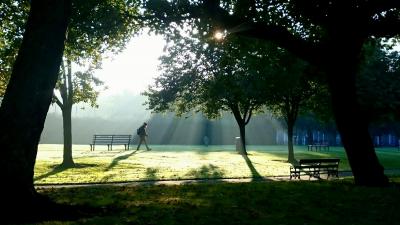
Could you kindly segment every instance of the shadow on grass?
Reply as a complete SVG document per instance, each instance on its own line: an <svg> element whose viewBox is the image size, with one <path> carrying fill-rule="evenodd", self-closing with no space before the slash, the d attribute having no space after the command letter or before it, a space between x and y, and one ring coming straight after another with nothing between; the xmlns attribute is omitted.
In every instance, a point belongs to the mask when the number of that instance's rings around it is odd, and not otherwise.
<svg viewBox="0 0 400 225"><path fill-rule="evenodd" d="M155 168L146 168L145 179L143 180L145 180L147 184L152 185L150 184L155 184L160 180L158 176L156 175L159 171L159 169Z"/></svg>
<svg viewBox="0 0 400 225"><path fill-rule="evenodd" d="M87 202L103 210L96 215L90 214L90 217L69 222L68 224L166 224L184 225L207 224L211 225L230 224L253 225L261 224L265 225L280 224L324 224L328 225L345 224L366 224L371 225L378 224L397 225L400 218L398 211L400 207L400 190L392 188L360 188L352 185L352 180L341 181L311 182L255 182L236 184L227 183L221 184L174 185L168 186L161 185L149 186L117 186L83 187L72 189L43 189L42 191L59 201L74 205L78 202ZM50 221L54 224L62 224L55 221ZM41 212L49 212L42 209Z"/></svg>
<svg viewBox="0 0 400 225"><path fill-rule="evenodd" d="M110 164L105 170L106 171L108 171L114 167L119 163L119 161L126 159L140 151L141 150L137 150L133 151L131 153L122 155L115 158L113 160Z"/></svg>
<svg viewBox="0 0 400 225"><path fill-rule="evenodd" d="M94 164L82 163L75 163L75 166L73 167L65 167L60 165L56 165L52 166L54 168L49 172L40 176L34 178L34 181L37 181L51 176L56 174L60 173L69 169L79 169L91 167L95 167L99 165Z"/></svg>
<svg viewBox="0 0 400 225"><path fill-rule="evenodd" d="M185 176L191 176L197 179L219 178L221 178L224 176L224 172L216 166L210 164L208 165L204 165L198 169L193 169L188 172Z"/></svg>
<svg viewBox="0 0 400 225"><path fill-rule="evenodd" d="M242 156L245 160L245 161L251 172L252 178L252 180L259 180L263 179L263 178L256 169L247 155L242 154Z"/></svg>
<svg viewBox="0 0 400 225"><path fill-rule="evenodd" d="M156 175L159 170L156 168L147 168L146 171L146 179L151 180L157 180L158 178L158 176Z"/></svg>

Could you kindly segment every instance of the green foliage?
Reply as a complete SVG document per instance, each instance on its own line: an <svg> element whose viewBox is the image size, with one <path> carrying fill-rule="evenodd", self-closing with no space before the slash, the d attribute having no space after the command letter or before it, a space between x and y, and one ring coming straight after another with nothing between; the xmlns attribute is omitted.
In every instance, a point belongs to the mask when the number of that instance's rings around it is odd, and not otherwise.
<svg viewBox="0 0 400 225"><path fill-rule="evenodd" d="M99 61L102 53L109 52L116 53L123 49L135 30L139 28L137 23L134 19L137 15L137 8L132 4L128 3L124 0L93 0L81 1L77 0L73 2L72 17L68 29L65 51L64 56L73 62L78 63L83 63L82 59L88 60L89 59L95 62Z"/></svg>
<svg viewBox="0 0 400 225"><path fill-rule="evenodd" d="M85 66L90 68L85 72L80 72L73 79L74 86L79 83L80 89L77 87L76 94L80 96L74 96L74 102L92 102L91 105L95 105L93 101L97 95L88 84L96 85L100 84L97 78L93 78L92 74L94 68L99 68L103 54L108 53L117 53L121 51L129 40L133 32L139 30L139 23L137 22L138 8L138 1L112 0L91 0L85 1L73 0L72 14L71 21L68 28L64 53L64 61L70 61L83 67ZM0 29L0 96L3 95L19 48L24 30L24 26L29 12L29 2L25 0L7 0L0 3L1 20ZM89 76L92 81L88 82Z"/></svg>
<svg viewBox="0 0 400 225"><path fill-rule="evenodd" d="M266 53L274 48L274 46L251 41L241 38L231 38L219 41L208 36L203 36L196 27L183 27L176 27L176 32L171 33L165 32L170 41L166 48L166 54L161 59L161 67L162 75L156 79L156 85L143 94L149 97L148 103L150 109L158 112L173 110L181 114L192 110L201 111L211 118L218 117L221 111L230 111L237 108L244 114L260 109L265 102L264 94L267 80L265 74L269 72L268 64L272 63Z"/></svg>
<svg viewBox="0 0 400 225"><path fill-rule="evenodd" d="M89 103L91 107L99 107L96 103L97 98L100 92L96 90L95 87L98 87L104 84L102 81L97 78L93 76L93 70L87 70L89 71L81 72L76 72L74 76L75 78L73 82L75 87L73 99L73 103L78 103L80 102Z"/></svg>
<svg viewBox="0 0 400 225"><path fill-rule="evenodd" d="M28 16L28 12L30 7L28 1L24 0L5 0L0 2L0 96L4 95L7 85L11 75L12 70L12 66L16 58L20 44L21 44L24 30L24 26Z"/></svg>
<svg viewBox="0 0 400 225"><path fill-rule="evenodd" d="M203 83L213 91L204 99L209 99L213 96L221 100L208 103L209 107L204 107L209 114L216 115L210 109L228 109L217 106L226 105L233 98L245 98L250 95L259 97L253 100L257 107L266 103L275 114L287 118L288 112L288 107L294 107L296 112L301 104L303 110L314 110L323 117L330 117L328 104L321 104L322 102L326 103L328 98L327 88L321 78L317 79L321 74L309 65L286 51L262 40L251 39L235 36L235 33L244 33L253 27L246 22L230 27L224 25L237 23L233 17L246 18L258 22L264 26L280 24L285 26L290 33L298 38L305 39L316 39L309 30L316 30L316 26L303 27L296 23L296 19L303 21L307 19L296 16L291 17L287 15L293 10L293 6L300 3L296 1L289 4L282 1L267 2L249 1L207 1L203 2L179 1L159 1L151 1L147 4L145 13L152 19L148 21L149 25L166 35L168 39L177 40L173 43L178 46L181 41L187 47L186 41L182 41L181 32L189 26L195 31L187 32L185 39L199 37L199 39L208 41L209 45L202 46L200 42L196 48L197 52L214 46L225 45L223 52L217 51L208 53L210 63L220 60L218 65L214 63L214 67L221 70L212 83L208 81ZM158 102L163 102L162 106L159 111L163 111L171 107L170 100L180 96L167 95L169 101L163 101L158 97ZM223 41L210 42L217 31L222 32L227 35ZM215 11L216 16L212 19L206 17L219 7L232 14L232 18L220 11ZM178 101L185 107L193 107L184 101ZM200 64L201 58L196 53L195 60ZM249 68L247 73L251 75L244 75L243 68ZM218 17L218 13L222 13L223 19ZM186 90L190 93L194 92L187 87ZM192 67L200 67L195 62ZM170 56L178 58L176 54ZM229 63L236 67L229 67ZM217 69L211 69L214 73ZM174 65L172 61L168 63ZM245 100L240 102L250 102Z"/></svg>
<svg viewBox="0 0 400 225"><path fill-rule="evenodd" d="M365 113L371 121L388 121L399 120L400 104L400 89L398 88L400 85L400 53L392 49L392 46L385 46L377 40L372 40L363 48L366 56L357 79L357 85L359 100Z"/></svg>
<svg viewBox="0 0 400 225"><path fill-rule="evenodd" d="M66 67L62 69L57 87L63 100L57 99L55 100L61 108L64 105L70 105L81 102L89 103L93 107L97 106L96 102L99 92L96 88L104 83L97 78L93 74L95 70L101 68L101 61L104 54L109 53L117 53L123 49L131 37L133 32L139 29L138 25L134 19L137 15L137 7L135 7L134 2L127 2L123 0L90 0L86 1L73 1L72 17L68 28L64 56ZM85 71L72 71L72 62L82 67L86 67Z"/></svg>
<svg viewBox="0 0 400 225"><path fill-rule="evenodd" d="M276 116L284 118L287 124L290 120L292 124L296 119L299 113L304 112L308 112L313 109L313 105L318 104L315 97L320 94L321 90L325 89L324 84L316 80L312 80L311 67L309 64L285 51L281 50L278 54L277 61L275 65L274 72L270 76L270 82L271 84L269 88L268 103L267 108Z"/></svg>

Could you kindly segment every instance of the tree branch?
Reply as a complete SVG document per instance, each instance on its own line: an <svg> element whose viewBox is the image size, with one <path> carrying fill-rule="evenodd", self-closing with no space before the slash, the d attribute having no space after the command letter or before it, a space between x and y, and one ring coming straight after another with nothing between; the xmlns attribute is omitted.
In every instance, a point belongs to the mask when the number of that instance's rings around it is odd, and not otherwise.
<svg viewBox="0 0 400 225"><path fill-rule="evenodd" d="M234 34L260 39L272 41L278 44L304 60L318 63L319 59L319 50L316 45L293 35L289 30L283 26L269 24L262 22L254 22L246 18L241 18L230 14L225 10L216 5L215 3L220 1L206 1L202 7L202 9L192 13L204 19L211 19L214 24L215 25L226 28L229 34ZM202 11L204 15L200 15ZM214 4L208 3L213 2Z"/></svg>
<svg viewBox="0 0 400 225"><path fill-rule="evenodd" d="M54 93L53 91L53 100L54 98L56 103L62 110L63 108L63 104L59 99Z"/></svg>
<svg viewBox="0 0 400 225"><path fill-rule="evenodd" d="M369 35L371 35L379 37L385 37L389 38L400 34L400 18L394 18L390 19L377 21L370 23L368 31L369 31Z"/></svg>
<svg viewBox="0 0 400 225"><path fill-rule="evenodd" d="M66 74L64 62L62 62L62 65L61 63L63 69L62 70L62 81L60 83L60 93L63 100L65 102L67 97L67 93L66 80Z"/></svg>
<svg viewBox="0 0 400 225"><path fill-rule="evenodd" d="M252 116L253 108L254 107L250 107L250 110L249 108L247 119L245 119L245 124L246 126L249 122Z"/></svg>
<svg viewBox="0 0 400 225"><path fill-rule="evenodd" d="M68 71L67 77L68 81L68 87L67 85L68 91L67 89L68 97L67 95L68 103L68 104L72 105L73 94L74 94L72 79L72 69L71 60L68 59L67 61Z"/></svg>

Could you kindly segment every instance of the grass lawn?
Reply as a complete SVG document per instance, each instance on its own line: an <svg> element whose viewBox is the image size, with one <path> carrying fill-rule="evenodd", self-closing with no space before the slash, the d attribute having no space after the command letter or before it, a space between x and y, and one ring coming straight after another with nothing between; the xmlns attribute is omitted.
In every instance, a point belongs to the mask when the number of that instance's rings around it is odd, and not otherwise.
<svg viewBox="0 0 400 225"><path fill-rule="evenodd" d="M289 177L289 165L286 161L287 157L287 146L248 146L248 159L236 153L233 146L182 146L152 145L153 151L135 150L124 151L122 147L117 147L110 151L104 146L96 147L96 151L89 151L89 145L73 145L73 154L76 168L65 169L57 167L62 161L62 145L40 145L35 168L35 184L99 183L110 182L119 182L149 180L164 180L210 178L238 178L282 176ZM341 159L339 170L350 170L343 148L331 147L331 151L313 152L307 151L306 146L295 146L295 158L328 157L337 157ZM386 169L400 169L400 151L394 148L376 149L379 158Z"/></svg>
<svg viewBox="0 0 400 225"><path fill-rule="evenodd" d="M59 203L76 206L90 210L86 216L70 221L47 221L35 224L48 225L102 224L175 225L215 225L219 224L256 225L367 225L398 225L400 220L400 176L390 177L392 182L389 188L370 188L354 186L352 178L312 181L259 181L243 183L228 183L223 180L213 182L175 185L155 185L151 182L139 184L135 183L120 185L92 185L76 187L70 186L56 188L37 185L37 190ZM74 146L74 157L77 167L70 169L56 168L62 162L62 145L40 145L35 172L35 184L109 182L147 180L206 178L232 178L262 176L288 176L289 164L285 162L287 155L286 146L250 146L248 159L236 154L233 146L212 146L208 148L197 146L153 146L153 151L124 151L120 149L109 151L103 148L90 153L88 146ZM303 147L295 147L296 158L323 157L341 157L340 170L348 170L349 167L342 148L333 148L328 152L309 152ZM399 169L400 152L394 149L378 149L377 153L382 163L386 168Z"/></svg>
<svg viewBox="0 0 400 225"><path fill-rule="evenodd" d="M72 188L43 188L38 191L44 193L56 202L94 207L102 211L74 221L46 221L38 224L52 225L93 224L97 225L106 224L171 225L175 224L190 225L202 224L207 225L222 224L259 225L306 225L398 225L400 220L400 180L397 178L397 188L394 184L386 188L375 188L357 187L353 185L351 179L342 180L286 182L288 181L237 183L221 183L178 185L100 186Z"/></svg>

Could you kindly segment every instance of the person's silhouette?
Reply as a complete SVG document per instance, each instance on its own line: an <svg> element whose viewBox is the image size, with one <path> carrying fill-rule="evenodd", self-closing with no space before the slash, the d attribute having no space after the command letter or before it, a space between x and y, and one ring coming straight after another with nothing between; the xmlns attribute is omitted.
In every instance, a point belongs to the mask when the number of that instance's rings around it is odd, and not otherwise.
<svg viewBox="0 0 400 225"><path fill-rule="evenodd" d="M143 125L138 128L137 133L139 137L139 142L137 148L138 151L140 147L143 142L144 142L147 149L149 151L152 149L148 147L147 140L148 133L147 132L147 123L145 122L144 121Z"/></svg>

